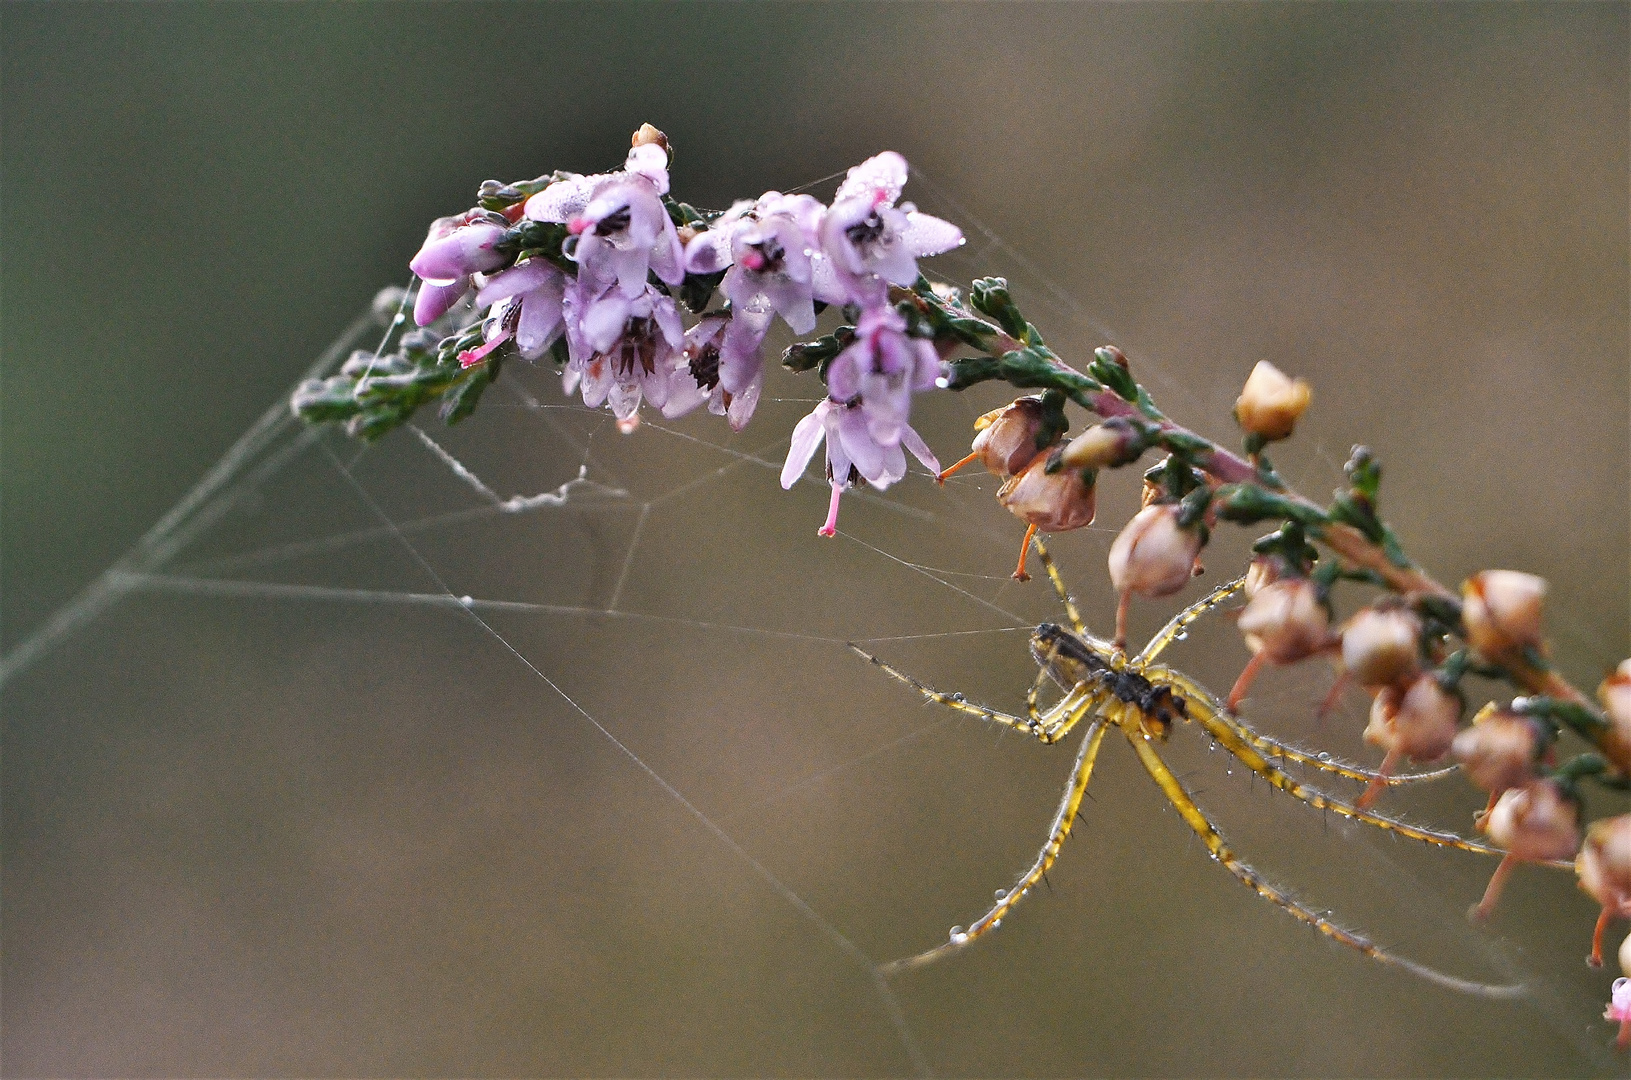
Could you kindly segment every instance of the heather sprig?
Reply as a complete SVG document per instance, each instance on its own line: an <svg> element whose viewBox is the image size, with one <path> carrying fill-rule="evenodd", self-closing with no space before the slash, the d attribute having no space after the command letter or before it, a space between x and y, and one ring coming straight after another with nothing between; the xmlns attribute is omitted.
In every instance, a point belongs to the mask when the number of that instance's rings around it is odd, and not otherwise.
<svg viewBox="0 0 1631 1080"><path fill-rule="evenodd" d="M599 174L551 173L531 181L481 184L474 208L435 221L410 265L420 279L411 329L383 353L357 352L333 375L298 387L291 407L310 423L339 423L354 437L376 440L431 403L449 424L469 416L508 360L549 361L589 408L609 407L626 433L636 430L642 404L674 417L705 404L738 431L750 421L762 384L762 343L777 317L798 337L781 362L824 383L821 402L793 429L780 483L793 486L823 443L831 504L820 534L834 535L842 492L864 482L882 490L905 477L908 451L940 478L976 461L1004 479L998 501L1027 524L1016 578L1022 580L1032 534L1077 529L1093 521L1100 475L1158 457L1142 474L1143 506L1111 544L1108 573L1119 598L1116 643L1123 644L1132 599L1168 596L1186 586L1216 528L1231 525L1266 530L1255 540L1240 625L1250 657L1226 702L1237 709L1264 668L1328 657L1340 672L1330 700L1350 685L1372 697L1366 737L1386 755L1359 807L1382 795L1398 762L1454 756L1489 799L1479 826L1507 852L1477 913L1487 915L1514 864L1570 858L1582 847L1582 786L1631 787L1631 659L1589 699L1550 665L1541 619L1546 582L1530 574L1489 569L1451 590L1413 559L1381 512L1382 463L1368 447L1354 447L1341 486L1325 503L1288 488L1265 452L1292 434L1313 397L1309 384L1262 362L1249 375L1232 412L1243 433L1238 451L1197 434L1165 413L1115 346L1099 347L1081 370L1059 355L1021 311L1002 277L977 278L965 289L930 281L917 262L961 244L961 230L900 200L911 174L903 157L887 150L850 170L831 203L772 191L717 212L695 208L670 194L668 140L649 125L637 132L621 169ZM972 453L946 471L909 422L916 394L962 390L999 381L1023 393L1013 404L979 418ZM1581 883L1603 905L1592 956L1609 919L1631 917L1631 815L1586 827ZM1464 720L1467 673L1506 682L1514 695ZM1374 592L1339 626L1334 595L1359 586ZM1565 729L1589 748L1559 762L1555 749ZM1631 1024L1631 998L1618 991L1610 1015ZM841 312L842 324L817 335L819 314Z"/></svg>

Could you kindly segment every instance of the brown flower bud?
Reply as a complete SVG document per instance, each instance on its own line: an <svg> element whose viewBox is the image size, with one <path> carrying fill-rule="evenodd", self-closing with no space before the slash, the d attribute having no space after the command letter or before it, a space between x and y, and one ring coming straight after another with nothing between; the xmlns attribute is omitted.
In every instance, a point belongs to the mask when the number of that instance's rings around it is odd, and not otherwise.
<svg viewBox="0 0 1631 1080"><path fill-rule="evenodd" d="M1599 686L1598 695L1610 723L1631 739L1631 658L1620 663L1615 671Z"/></svg>
<svg viewBox="0 0 1631 1080"><path fill-rule="evenodd" d="M1259 361L1249 376L1235 406L1235 416L1241 427L1247 432L1269 441L1284 439L1292 434L1296 422L1307 408L1311 398L1311 388L1304 379L1291 379L1268 361Z"/></svg>
<svg viewBox="0 0 1631 1080"><path fill-rule="evenodd" d="M1417 617L1406 608L1395 606L1366 607L1355 614L1342 631L1342 657L1345 668L1362 685L1373 688L1399 683L1418 668L1420 623Z"/></svg>
<svg viewBox="0 0 1631 1080"><path fill-rule="evenodd" d="M1577 807L1549 780L1535 780L1522 787L1509 789L1497 801L1486 822L1486 832L1494 842L1505 848L1516 858L1531 861L1572 858L1580 844Z"/></svg>
<svg viewBox="0 0 1631 1080"><path fill-rule="evenodd" d="M1576 859L1576 868L1581 888L1605 908L1631 916L1631 814L1595 821L1587 830L1583 844Z"/></svg>
<svg viewBox="0 0 1631 1080"><path fill-rule="evenodd" d="M973 456L989 471L1005 478L1014 476L1040 455L1036 440L1043 422L1041 401L1033 397L1026 397L979 417L975 422L977 434L972 445Z"/></svg>
<svg viewBox="0 0 1631 1080"><path fill-rule="evenodd" d="M643 123L631 138L631 147L637 147L654 143L661 146L666 151L672 153L667 136L659 129L649 123Z"/></svg>
<svg viewBox="0 0 1631 1080"><path fill-rule="evenodd" d="M1096 506L1096 484L1085 482L1083 473L1070 469L1061 469L1051 475L1046 472L1047 455L1038 455L1018 474L1005 481L997 493L998 501L1012 513L1044 532L1062 532L1086 526L1094 520Z"/></svg>
<svg viewBox="0 0 1631 1080"><path fill-rule="evenodd" d="M1527 783L1533 776L1533 767L1537 757L1539 740L1535 725L1529 719L1511 712L1497 711L1476 720L1472 726L1456 734L1451 747L1452 756L1463 765L1472 783L1481 790L1496 793Z"/></svg>
<svg viewBox="0 0 1631 1080"><path fill-rule="evenodd" d="M1430 673L1422 673L1403 691L1397 686L1386 686L1373 701L1369 722L1364 734L1365 741L1391 754L1399 753L1419 761L1435 760L1448 751L1456 735L1456 726L1463 706L1459 697L1443 688L1436 677Z"/></svg>
<svg viewBox="0 0 1631 1080"><path fill-rule="evenodd" d="M1501 570L1479 572L1463 584L1463 618L1469 643L1484 656L1495 659L1541 644L1541 620L1542 602L1547 587L1544 579L1527 573Z"/></svg>
<svg viewBox="0 0 1631 1080"><path fill-rule="evenodd" d="M1121 594L1137 593L1149 597L1165 596L1177 591L1192 578L1203 540L1198 529L1180 527L1177 520L1179 508L1176 504L1152 504L1140 510L1123 529L1112 544L1108 558L1109 572L1115 589Z"/></svg>
<svg viewBox="0 0 1631 1080"><path fill-rule="evenodd" d="M1244 579L1243 590L1248 599L1254 598L1261 590L1281 577L1281 566L1277 559L1258 557L1250 562Z"/></svg>
<svg viewBox="0 0 1631 1080"><path fill-rule="evenodd" d="M1105 424L1099 424L1091 427L1073 439L1065 446L1061 458L1063 464L1076 468L1098 469L1123 463L1126 445L1126 432Z"/></svg>
<svg viewBox="0 0 1631 1080"><path fill-rule="evenodd" d="M1318 597L1314 584L1306 578L1288 578L1275 581L1260 588L1241 613L1237 624L1252 652L1265 654L1268 660L1277 664L1293 663L1323 649L1331 640L1328 616Z"/></svg>

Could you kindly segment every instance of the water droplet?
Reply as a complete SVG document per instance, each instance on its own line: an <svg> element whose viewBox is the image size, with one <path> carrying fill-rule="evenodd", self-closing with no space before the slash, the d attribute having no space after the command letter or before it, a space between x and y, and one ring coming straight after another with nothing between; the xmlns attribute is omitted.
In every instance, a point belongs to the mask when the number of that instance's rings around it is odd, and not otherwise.
<svg viewBox="0 0 1631 1080"><path fill-rule="evenodd" d="M997 919L992 922L991 927L993 929L999 928L1001 924L1001 920Z"/></svg>
<svg viewBox="0 0 1631 1080"><path fill-rule="evenodd" d="M950 942L955 945L960 945L965 943L969 939L961 926L952 926L949 936Z"/></svg>
<svg viewBox="0 0 1631 1080"><path fill-rule="evenodd" d="M940 389L945 389L949 388L949 380L945 376L935 378L935 386Z"/></svg>
<svg viewBox="0 0 1631 1080"><path fill-rule="evenodd" d="M1331 759L1331 755L1327 752L1321 752L1317 754L1317 759L1323 762L1329 762Z"/></svg>
<svg viewBox="0 0 1631 1080"><path fill-rule="evenodd" d="M1008 890L999 888L995 892L995 899L1000 902L1006 900L1008 896Z"/></svg>
<svg viewBox="0 0 1631 1080"><path fill-rule="evenodd" d="M1177 642L1186 641L1189 635L1187 631L1179 631L1174 636L1173 640Z"/></svg>
<svg viewBox="0 0 1631 1080"><path fill-rule="evenodd" d="M1232 776L1232 768L1226 768L1226 775L1228 775Z"/></svg>
<svg viewBox="0 0 1631 1080"><path fill-rule="evenodd" d="M392 320L393 325L397 325L405 322L405 315L399 311L394 316Z"/></svg>
<svg viewBox="0 0 1631 1080"><path fill-rule="evenodd" d="M955 702L962 703L966 701L965 695L959 692L957 693L952 693L949 697Z"/></svg>
<svg viewBox="0 0 1631 1080"><path fill-rule="evenodd" d="M459 603L466 607L472 606L474 601L473 597L469 595L464 595L459 598Z"/></svg>

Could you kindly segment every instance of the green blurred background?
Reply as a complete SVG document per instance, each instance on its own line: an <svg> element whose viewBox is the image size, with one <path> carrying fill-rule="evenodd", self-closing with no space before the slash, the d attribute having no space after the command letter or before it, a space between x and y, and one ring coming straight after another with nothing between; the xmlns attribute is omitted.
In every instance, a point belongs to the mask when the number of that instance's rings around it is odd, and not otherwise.
<svg viewBox="0 0 1631 1080"><path fill-rule="evenodd" d="M675 141L674 191L700 206L811 182L892 147L922 171L907 196L969 228L971 243L940 270L1008 273L1046 334L1072 356L1114 339L1173 414L1222 439L1244 373L1264 358L1315 383L1315 407L1278 462L1306 492L1334 487L1350 442L1370 442L1388 467L1383 507L1410 549L1448 582L1491 564L1545 574L1558 664L1584 686L1628 653L1627 5L8 4L0 9L0 409L0 646L9 651L126 550L404 267L430 218L466 207L479 180L611 167L643 120ZM504 649L448 612L138 594L4 687L1 1063L10 1075L896 1074L910 1067L864 974ZM495 618L496 628L830 922L879 960L921 949L974 916L1040 843L1068 757L953 722L892 746L934 718L833 642L1003 624L941 584L949 580L1031 620L1052 617L1045 592L1001 584L1019 532L977 481L939 491L915 476L878 503L849 500L843 525L879 549L936 569L932 580L850 542L816 543L823 491L779 492L769 470L746 468L658 505L620 591L633 516L603 509L426 534L415 543L456 592L642 611L677 620ZM1053 885L980 949L898 983L907 1022L933 1069L948 1074L1577 1074L1621 1071L1600 1016L1609 978L1579 964L1594 910L1564 875L1524 874L1489 932L1461 920L1489 865L1380 843L1280 804L1181 737L1172 752L1245 854L1384 940L1464 975L1530 980L1537 992L1518 1006L1455 998L1316 941L1212 867L1119 747L1107 744L1088 835L1071 844ZM495 397L448 444L505 494L547 489L574 475L582 450L649 502L729 460L653 429L621 441L577 413L547 429ZM313 452L208 540L206 556L370 523L322 455ZM1014 708L1032 671L1017 633L874 646L927 680ZM468 496L401 432L359 462L358 478L398 519L459 506ZM430 590L398 543L255 572L270 581ZM1329 675L1283 672L1259 694L1264 722L1357 757L1362 702L1318 730L1306 718ZM1104 626L1103 549L1135 497L1121 476L1091 530L1060 545L1094 622ZM919 402L916 423L945 461L960 455L971 418L999 397ZM789 378L734 447L772 458L813 391ZM1213 684L1226 684L1245 655L1225 624L1183 657ZM1479 800L1461 782L1399 801L1405 811L1456 824ZM708 630L703 621L816 634L826 643ZM547 373L520 373L533 394L560 402ZM701 416L680 430L721 443L723 427Z"/></svg>

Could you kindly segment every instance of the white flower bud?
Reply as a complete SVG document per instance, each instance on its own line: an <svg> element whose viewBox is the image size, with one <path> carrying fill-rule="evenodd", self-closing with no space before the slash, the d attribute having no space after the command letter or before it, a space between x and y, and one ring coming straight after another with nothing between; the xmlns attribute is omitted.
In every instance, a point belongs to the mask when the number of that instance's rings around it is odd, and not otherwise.
<svg viewBox="0 0 1631 1080"><path fill-rule="evenodd" d="M1094 520L1096 506L1096 485L1084 482L1081 472L1065 467L1050 475L1046 471L1047 455L1038 455L1017 475L1006 481L997 492L998 501L1012 513L1044 532L1062 532L1086 526Z"/></svg>
<svg viewBox="0 0 1631 1080"><path fill-rule="evenodd" d="M1260 361L1253 369L1235 405L1235 417L1245 431L1271 441L1283 439L1292 434L1296 422L1307 408L1311 398L1311 388L1304 379L1291 379L1268 361Z"/></svg>
<svg viewBox="0 0 1631 1080"><path fill-rule="evenodd" d="M1121 594L1137 593L1149 597L1165 596L1177 591L1191 579L1203 541L1198 529L1180 527L1177 522L1179 507L1174 504L1153 504L1139 511L1120 532L1111 547L1108 558L1109 572L1115 589Z"/></svg>
<svg viewBox="0 0 1631 1080"><path fill-rule="evenodd" d="M1525 648L1540 646L1542 601L1547 588L1545 580L1537 576L1516 571L1491 570L1478 573L1463 584L1463 617L1468 641L1478 652L1491 659L1497 659Z"/></svg>
<svg viewBox="0 0 1631 1080"><path fill-rule="evenodd" d="M1541 861L1572 858L1580 844L1577 807L1551 781L1536 780L1522 787L1509 789L1497 801L1486 822L1486 831L1490 838L1517 858L1530 861Z"/></svg>
<svg viewBox="0 0 1631 1080"><path fill-rule="evenodd" d="M1042 426L1042 408L1039 399L1027 397L981 416L974 422L977 433L972 445L973 454L988 471L1005 478L1014 476L1040 455L1035 439Z"/></svg>
<svg viewBox="0 0 1631 1080"><path fill-rule="evenodd" d="M1456 735L1456 728L1463 702L1454 694L1445 690L1432 673L1422 673L1403 692L1396 686L1385 687L1373 701L1369 722L1364 734L1365 741L1390 753L1401 753L1417 761L1435 760L1448 751Z"/></svg>
<svg viewBox="0 0 1631 1080"><path fill-rule="evenodd" d="M1576 859L1576 868L1581 888L1606 908L1621 914L1631 914L1631 814L1595 821L1587 830L1584 842Z"/></svg>
<svg viewBox="0 0 1631 1080"><path fill-rule="evenodd" d="M1255 653L1262 653L1275 664L1290 664L1322 650L1332 639L1325 607L1319 602L1315 585L1306 578L1286 578L1260 587L1241 613L1237 624L1248 646Z"/></svg>
<svg viewBox="0 0 1631 1080"><path fill-rule="evenodd" d="M1526 783L1532 778L1538 747L1538 736L1534 723L1524 717L1508 712L1495 712L1478 720L1469 728L1456 734L1451 749L1452 756L1463 765L1472 783L1481 790L1497 793Z"/></svg>
<svg viewBox="0 0 1631 1080"><path fill-rule="evenodd" d="M1402 607L1368 607L1355 614L1342 631L1342 657L1345 668L1362 685L1373 688L1399 683L1418 668L1420 623L1415 615Z"/></svg>

